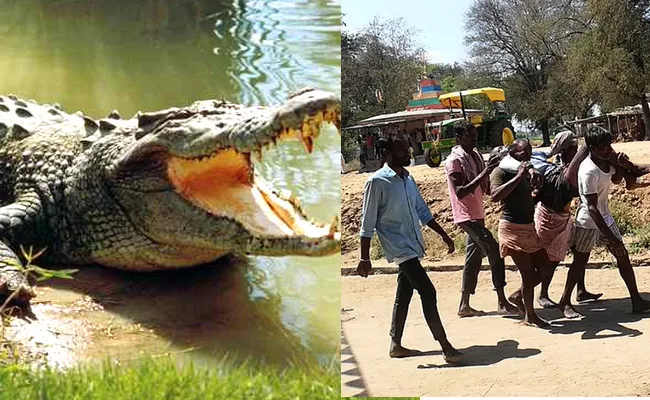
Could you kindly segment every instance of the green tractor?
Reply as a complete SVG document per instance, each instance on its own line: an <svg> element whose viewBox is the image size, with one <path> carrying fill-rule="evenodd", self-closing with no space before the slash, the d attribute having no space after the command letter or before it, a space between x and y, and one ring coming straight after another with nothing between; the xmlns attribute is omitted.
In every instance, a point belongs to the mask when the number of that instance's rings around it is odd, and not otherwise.
<svg viewBox="0 0 650 400"><path fill-rule="evenodd" d="M468 120L477 128L478 138L477 148L490 148L498 146L511 144L515 139L515 132L511 122L511 118L505 105L505 95L503 89L486 87L482 88L450 93L439 96L439 101L445 106L451 110L455 108L462 111L462 117L426 124L425 129L426 135L429 140L422 143L425 150L425 160L430 167L438 167L455 144L455 138L453 132L453 125L459 121ZM469 119L465 112L464 97L477 96L485 96L491 105L488 111L484 113L471 115Z"/></svg>
<svg viewBox="0 0 650 400"><path fill-rule="evenodd" d="M439 166L444 158L450 153L451 149L456 143L453 128L454 124L460 121L464 121L464 118L455 118L446 120L425 124L425 133L428 140L422 143L426 162L430 167L434 168Z"/></svg>

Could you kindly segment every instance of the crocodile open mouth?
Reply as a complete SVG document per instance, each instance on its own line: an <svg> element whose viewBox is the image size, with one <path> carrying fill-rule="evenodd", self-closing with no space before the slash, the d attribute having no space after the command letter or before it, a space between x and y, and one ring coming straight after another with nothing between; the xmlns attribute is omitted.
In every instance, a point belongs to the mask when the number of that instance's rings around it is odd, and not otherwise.
<svg viewBox="0 0 650 400"><path fill-rule="evenodd" d="M261 160L263 149L273 147L284 140L297 139L301 141L307 151L311 153L322 124L333 123L339 128L340 112L338 108L325 107L304 117L301 125L296 127L281 127L270 139L267 143L261 143L259 148L253 149L253 157L247 152L240 152L233 148L221 149L209 156L193 159L172 156L167 165L168 176L177 193L193 204L216 216L226 216L240 222L252 235L283 237L298 235L311 238L340 239L340 230L337 216L330 224L312 221L306 216L300 205L299 200L287 192L275 190L255 172L253 159Z"/></svg>

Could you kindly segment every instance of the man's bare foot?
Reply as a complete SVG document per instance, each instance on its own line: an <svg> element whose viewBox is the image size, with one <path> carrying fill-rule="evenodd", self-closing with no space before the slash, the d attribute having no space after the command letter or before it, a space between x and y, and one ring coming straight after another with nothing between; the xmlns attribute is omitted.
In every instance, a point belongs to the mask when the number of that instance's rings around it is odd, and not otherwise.
<svg viewBox="0 0 650 400"><path fill-rule="evenodd" d="M599 293L595 294L587 292L581 292L577 294L576 299L577 302L585 302L598 300L601 296L602 297L603 293Z"/></svg>
<svg viewBox="0 0 650 400"><path fill-rule="evenodd" d="M454 363L460 361L464 355L454 348L445 336L444 338L438 340L441 346L443 354L444 360L449 363Z"/></svg>
<svg viewBox="0 0 650 400"><path fill-rule="evenodd" d="M546 328L550 326L550 324L537 316L533 316L535 317L528 317L524 319L523 324L534 327L542 328Z"/></svg>
<svg viewBox="0 0 650 400"><path fill-rule="evenodd" d="M583 315L578 312L574 309L572 305L568 304L566 305L558 305L558 307L562 313L565 318L570 319L574 319L583 317Z"/></svg>
<svg viewBox="0 0 650 400"><path fill-rule="evenodd" d="M512 294L511 295L508 299L508 301L515 305L517 308L520 315L525 315L525 309L520 290Z"/></svg>
<svg viewBox="0 0 650 400"><path fill-rule="evenodd" d="M635 314L646 313L644 312L650 311L650 301L649 301L641 299L640 300L634 301L633 304L633 311L631 311Z"/></svg>
<svg viewBox="0 0 650 400"><path fill-rule="evenodd" d="M443 351L443 359L448 363L455 363L459 362L463 359L464 355L460 352L452 347L452 348L444 350Z"/></svg>
<svg viewBox="0 0 650 400"><path fill-rule="evenodd" d="M513 304L512 304L506 300L505 302L499 302L497 310L498 314L505 315L519 315L520 311L518 307Z"/></svg>
<svg viewBox="0 0 650 400"><path fill-rule="evenodd" d="M416 356L423 354L420 351L406 348L399 345L392 344L390 349L389 352L389 356L392 358L402 358Z"/></svg>
<svg viewBox="0 0 650 400"><path fill-rule="evenodd" d="M462 308L458 311L458 315L462 318L467 317L484 316L485 312L483 311L474 309L468 306Z"/></svg>
<svg viewBox="0 0 650 400"><path fill-rule="evenodd" d="M547 296L542 296L540 295L537 300L537 302L541 307L545 309L556 308L558 305L554 302Z"/></svg>

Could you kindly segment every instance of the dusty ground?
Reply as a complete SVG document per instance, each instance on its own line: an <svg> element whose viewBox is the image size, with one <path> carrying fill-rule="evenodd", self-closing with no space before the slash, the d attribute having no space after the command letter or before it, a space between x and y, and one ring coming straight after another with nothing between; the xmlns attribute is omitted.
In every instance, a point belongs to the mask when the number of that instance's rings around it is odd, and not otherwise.
<svg viewBox="0 0 650 400"><path fill-rule="evenodd" d="M645 334L650 334L650 315L644 318L632 315L626 289L615 268L587 271L587 288L605 293L603 301L578 307L587 317L582 320L564 320L556 310L539 310L541 317L554 321L552 329L542 330L521 325L517 320L494 315L471 319L459 319L456 314L460 294L461 272L434 272L428 273L438 290L438 304L450 341L467 355L462 366L450 367L445 364L424 320L417 293L412 302L403 344L426 352L424 356L394 361L388 357L388 334L395 289L395 275L375 275L366 280L356 276L342 276L342 392L344 396L362 395L379 396L650 396L650 375L647 369L650 357ZM424 229L428 255L423 263L427 268L463 263L464 235L453 225L443 168L432 169L425 165L410 168L435 218L454 239L458 252L452 256L447 255L439 238L428 229ZM627 192L621 186L613 189L609 205L625 233L625 241L636 264L647 264L650 259L650 188ZM343 228L342 273L354 268L358 259L358 235L363 186L369 174L354 172L342 175L342 224ZM471 305L487 311L494 311L496 298L491 289L490 272L482 272L477 293ZM635 163L650 163L650 142L614 144L615 150L626 152ZM635 268L639 287L650 299L650 268ZM566 268L559 268L551 288L551 297L558 300L566 277ZM487 224L495 233L498 211L494 204L487 200ZM371 253L374 267L388 267L375 239ZM521 283L517 272L508 271L509 291ZM592 261L608 261L610 257L601 249L592 254Z"/></svg>
<svg viewBox="0 0 650 400"><path fill-rule="evenodd" d="M432 264L436 262L462 262L464 243L464 236L453 223L446 181L443 167L431 168L425 164L409 168L419 186L424 198L436 219L453 238L459 251L455 256L448 256L444 250L444 246L437 235L427 228L424 230L428 253L424 263ZM354 266L358 259L358 234L361 214L364 183L371 174L352 172L341 176L342 212L342 267ZM643 204L650 204L650 187L627 192L622 185L612 189L611 208L620 224L628 224L637 227L650 224L650 206L644 207ZM650 163L650 142L630 142L613 145L616 150L626 152L632 161L640 163ZM495 233L499 214L494 204L486 200L486 223ZM631 250L633 258L647 258L649 253L645 249L645 242ZM382 255L374 240L371 258L380 259ZM627 243L639 242L634 234L628 233ZM603 254L594 254L591 259L598 259Z"/></svg>
<svg viewBox="0 0 650 400"><path fill-rule="evenodd" d="M626 289L616 269L587 270L587 288L604 293L604 300L577 308L587 316L582 320L559 319L560 313L554 310L539 310L540 316L553 321L553 328L546 330L520 325L517 320L493 315L470 319L461 319L456 316L461 278L460 272L437 272L428 274L438 290L438 305L447 334L452 344L466 354L466 362L453 368L444 363L437 343L433 340L422 315L421 306L417 293L413 298L403 340L405 346L425 351L425 355L408 359L390 359L387 354L389 341L388 333L395 289L395 275L379 275L364 279L357 276L342 278L342 395L401 396L650 396L650 349L648 339L650 332L650 314L642 318L631 314ZM491 288L490 272L482 272L477 293L472 299L472 306L493 312L496 298ZM650 300L650 268L635 268L640 290ZM566 268L557 271L551 290L551 297L556 300L559 296L566 276ZM520 282L518 273L509 271L506 276L511 290Z"/></svg>

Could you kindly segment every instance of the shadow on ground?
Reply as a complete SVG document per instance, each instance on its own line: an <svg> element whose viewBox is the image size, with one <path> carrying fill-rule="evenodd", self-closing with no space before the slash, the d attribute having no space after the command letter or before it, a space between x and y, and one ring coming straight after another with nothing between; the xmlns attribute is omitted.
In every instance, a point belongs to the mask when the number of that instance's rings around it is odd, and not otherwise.
<svg viewBox="0 0 650 400"><path fill-rule="evenodd" d="M601 339L619 337L633 337L643 335L641 331L627 327L621 324L637 322L644 318L650 317L650 311L643 314L631 314L631 302L629 298L621 298L617 299L606 299L574 306L578 312L585 316L581 319L557 319L562 315L556 310L539 310L537 314L551 322L550 332L554 334L573 334L582 332L582 339ZM650 294L642 293L643 298L650 298Z"/></svg>
<svg viewBox="0 0 650 400"><path fill-rule="evenodd" d="M192 359L211 363L218 362L225 357L235 361L249 358L282 365L293 363L313 363L313 358L293 332L289 331L281 319L281 301L278 294L265 293L262 285L257 285L256 280L265 278L244 259L232 257L214 264L182 270L145 273L135 273L94 266L81 267L72 280L53 279L42 283L48 303L57 306L70 316L74 307L84 296L100 307L90 308L72 317L90 321L95 328L88 351L93 355L153 353L183 351ZM139 331L132 327L143 327Z"/></svg>
<svg viewBox="0 0 650 400"><path fill-rule="evenodd" d="M453 367L484 366L492 365L500 362L506 359L515 358L527 358L541 353L541 350L532 348L524 349L519 348L519 342L512 340L503 340L494 345L476 345L460 350L465 356L461 362L456 364L421 364L416 368L420 369L444 368ZM442 351L429 351L421 354L422 356L427 355L442 355Z"/></svg>
<svg viewBox="0 0 650 400"><path fill-rule="evenodd" d="M341 381L342 389L346 387L348 392L352 392L348 397L369 397L367 386L360 369L357 361L348 342L343 329L341 329Z"/></svg>

